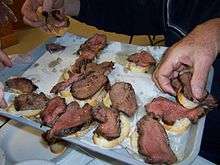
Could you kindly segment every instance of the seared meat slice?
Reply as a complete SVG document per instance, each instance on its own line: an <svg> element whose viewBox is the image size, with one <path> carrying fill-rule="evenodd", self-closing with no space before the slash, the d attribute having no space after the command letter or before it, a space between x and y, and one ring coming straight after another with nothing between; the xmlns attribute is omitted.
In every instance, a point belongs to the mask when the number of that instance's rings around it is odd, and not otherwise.
<svg viewBox="0 0 220 165"><path fill-rule="evenodd" d="M191 88L191 86L190 82L192 77L192 73L191 70L185 70L181 72L180 72L177 78L174 78L171 82L173 87L177 93L180 92L188 99L195 102L199 102L199 104L205 108L210 109L212 109L218 106L218 101L210 94L206 91L205 90L204 97L198 100L196 100L193 96Z"/></svg>
<svg viewBox="0 0 220 165"><path fill-rule="evenodd" d="M97 134L102 136L108 140L112 140L119 137L120 135L121 130L120 125L120 117L119 112L112 108L100 107L98 107L98 109L94 111L93 112L93 117L100 122L100 124L95 131Z"/></svg>
<svg viewBox="0 0 220 165"><path fill-rule="evenodd" d="M5 82L7 86L11 89L14 89L19 91L23 93L31 93L37 89L38 88L35 84L34 85L32 81L23 77L16 77L18 78L13 78L8 80Z"/></svg>
<svg viewBox="0 0 220 165"><path fill-rule="evenodd" d="M188 118L191 122L195 123L201 117L205 114L205 113L204 109L200 107L193 109L187 109L182 106L178 103L172 101L166 98L162 97L160 97L153 99L154 100L150 103L145 105L145 108L148 114L152 115L155 118L160 119L167 124L168 124L172 125L175 121L184 118Z"/></svg>
<svg viewBox="0 0 220 165"><path fill-rule="evenodd" d="M88 63L85 67L84 69L86 73L96 72L98 74L103 74L107 76L113 69L114 63L112 62L103 62L99 64L93 63Z"/></svg>
<svg viewBox="0 0 220 165"><path fill-rule="evenodd" d="M77 73L81 73L82 69L83 71L85 67L88 63L93 62L91 60L83 59L79 57L80 58L77 58L74 64L74 65L71 66L71 73L73 74Z"/></svg>
<svg viewBox="0 0 220 165"><path fill-rule="evenodd" d="M65 49L66 47L59 44L53 43L49 43L51 44L46 44L46 50L50 52L51 53L53 53L61 51Z"/></svg>
<svg viewBox="0 0 220 165"><path fill-rule="evenodd" d="M108 83L108 79L105 75L101 74L96 74L96 72L90 74L84 78L72 84L70 92L71 92L73 97L80 100L84 100L90 98L98 92L103 87Z"/></svg>
<svg viewBox="0 0 220 165"><path fill-rule="evenodd" d="M85 43L81 45L79 51L78 49L78 54L79 54L81 58L86 59L92 60L96 58L97 54L106 46L107 39L105 35L101 34L95 34L95 35L88 39Z"/></svg>
<svg viewBox="0 0 220 165"><path fill-rule="evenodd" d="M157 64L156 63L156 61L151 54L145 51L141 51L140 53L135 53L129 56L127 60L130 62L135 63L137 66L146 67L153 65Z"/></svg>
<svg viewBox="0 0 220 165"><path fill-rule="evenodd" d="M139 153L146 157L146 161L147 163L158 164L171 164L176 163L177 159L175 155L171 149L169 145L168 137L162 125L156 120L148 116L144 116L138 123L137 126L137 130L139 135L138 140L138 149Z"/></svg>
<svg viewBox="0 0 220 165"><path fill-rule="evenodd" d="M60 116L51 129L47 134L47 138L48 140L53 138L57 136L66 136L76 132L80 130L85 124L89 124L92 120L92 108L89 104L85 104L82 109L76 101L69 103L66 109L66 112Z"/></svg>
<svg viewBox="0 0 220 165"><path fill-rule="evenodd" d="M35 110L44 109L46 105L49 100L44 94L44 93L41 92L40 94L34 93L24 94L18 95L20 96L15 97L14 102L15 109L18 111L27 110Z"/></svg>
<svg viewBox="0 0 220 165"><path fill-rule="evenodd" d="M112 107L115 109L124 113L130 117L133 116L137 109L137 103L134 90L131 84L123 82L116 82L111 88L109 92L110 99L112 103Z"/></svg>
<svg viewBox="0 0 220 165"><path fill-rule="evenodd" d="M40 116L43 124L50 126L52 126L56 121L65 111L66 106L65 101L66 100L62 98L57 96L58 97L55 97L48 102L44 110L42 111Z"/></svg>
<svg viewBox="0 0 220 165"><path fill-rule="evenodd" d="M77 74L72 74L70 78L67 80L65 80L56 84L51 90L50 93L55 93L55 94L59 93L59 92L64 90L70 86L71 86L71 84L81 79L83 79L81 78L85 75L79 74L75 73Z"/></svg>

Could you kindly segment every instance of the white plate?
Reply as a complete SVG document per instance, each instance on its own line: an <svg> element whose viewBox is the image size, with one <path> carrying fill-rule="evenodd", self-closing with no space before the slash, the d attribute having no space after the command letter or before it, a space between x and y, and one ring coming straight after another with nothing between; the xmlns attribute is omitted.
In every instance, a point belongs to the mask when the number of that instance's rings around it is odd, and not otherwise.
<svg viewBox="0 0 220 165"><path fill-rule="evenodd" d="M4 154L6 158L6 165L10 165L16 163L27 160L36 159L47 160L51 160L54 162L58 162L66 156L69 152L70 148L62 155L57 155L52 153L48 147L47 148L45 144L43 144L41 137L42 132L27 126L24 126L12 121L9 121L8 123L3 126L0 130L0 148L3 152L0 152L0 162L4 162ZM3 164L0 163L0 165L5 165Z"/></svg>

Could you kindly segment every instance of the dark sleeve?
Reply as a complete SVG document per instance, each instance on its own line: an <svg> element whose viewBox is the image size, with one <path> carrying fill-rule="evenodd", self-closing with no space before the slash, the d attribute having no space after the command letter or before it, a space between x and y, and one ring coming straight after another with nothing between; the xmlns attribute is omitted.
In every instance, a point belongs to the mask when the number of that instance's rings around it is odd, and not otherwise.
<svg viewBox="0 0 220 165"><path fill-rule="evenodd" d="M162 9L162 3L158 3L157 0L80 0L80 12L76 19L87 24L91 25L103 30L129 35L140 34L162 34L162 23L161 19Z"/></svg>
<svg viewBox="0 0 220 165"><path fill-rule="evenodd" d="M175 0L171 0L170 4L170 23L175 25L176 26L181 28L184 32L189 33L195 26L204 22L211 19L220 17L220 0Z"/></svg>

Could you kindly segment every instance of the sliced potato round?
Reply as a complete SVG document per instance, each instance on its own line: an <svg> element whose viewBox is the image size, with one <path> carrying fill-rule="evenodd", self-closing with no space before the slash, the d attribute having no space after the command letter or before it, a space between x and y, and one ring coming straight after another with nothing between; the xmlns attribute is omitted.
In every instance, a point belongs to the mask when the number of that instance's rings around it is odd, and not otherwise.
<svg viewBox="0 0 220 165"><path fill-rule="evenodd" d="M129 135L130 129L130 123L128 119L124 114L120 113L121 127L121 132L120 137L117 138L113 140L110 140L110 141L101 136L99 136L99 135L95 133L93 136L93 140L94 144L95 144L102 147L107 148L112 148L122 143L125 138Z"/></svg>

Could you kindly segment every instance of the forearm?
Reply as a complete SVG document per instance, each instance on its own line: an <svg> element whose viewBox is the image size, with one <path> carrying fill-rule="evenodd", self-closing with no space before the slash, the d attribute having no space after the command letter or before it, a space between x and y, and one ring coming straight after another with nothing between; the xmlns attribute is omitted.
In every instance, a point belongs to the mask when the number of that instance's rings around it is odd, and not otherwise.
<svg viewBox="0 0 220 165"><path fill-rule="evenodd" d="M64 4L65 14L69 16L78 16L80 9L80 0L64 0Z"/></svg>

